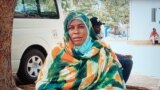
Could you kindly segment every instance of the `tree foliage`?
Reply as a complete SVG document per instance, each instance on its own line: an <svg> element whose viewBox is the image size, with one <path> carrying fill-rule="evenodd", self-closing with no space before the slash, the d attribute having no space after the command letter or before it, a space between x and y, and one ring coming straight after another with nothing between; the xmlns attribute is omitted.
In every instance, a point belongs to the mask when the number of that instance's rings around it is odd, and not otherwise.
<svg viewBox="0 0 160 90"><path fill-rule="evenodd" d="M66 12L68 12L74 9L77 9L82 11L86 13L89 17L93 16L97 16L99 19L105 23L109 24L113 26L117 25L119 22L128 23L129 23L129 0L62 0L62 4L63 8Z"/></svg>

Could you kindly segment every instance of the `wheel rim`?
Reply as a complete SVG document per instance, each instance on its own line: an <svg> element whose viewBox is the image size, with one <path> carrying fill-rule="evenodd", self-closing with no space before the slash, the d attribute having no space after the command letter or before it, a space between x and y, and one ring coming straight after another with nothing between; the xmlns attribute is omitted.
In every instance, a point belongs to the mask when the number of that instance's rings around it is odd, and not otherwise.
<svg viewBox="0 0 160 90"><path fill-rule="evenodd" d="M37 77L39 72L41 68L42 63L42 59L38 56L32 56L28 61L27 66L27 70L28 74L32 77Z"/></svg>

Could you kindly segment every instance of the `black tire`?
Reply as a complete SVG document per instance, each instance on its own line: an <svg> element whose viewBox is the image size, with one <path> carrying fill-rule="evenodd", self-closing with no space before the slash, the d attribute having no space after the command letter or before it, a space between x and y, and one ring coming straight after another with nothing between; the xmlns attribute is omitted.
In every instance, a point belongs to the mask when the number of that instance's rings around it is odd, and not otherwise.
<svg viewBox="0 0 160 90"><path fill-rule="evenodd" d="M26 84L29 84L34 83L37 78L38 74L45 59L45 56L40 50L36 49L32 49L28 51L22 56L24 57L22 57L19 69L17 75L20 80L21 81Z"/></svg>

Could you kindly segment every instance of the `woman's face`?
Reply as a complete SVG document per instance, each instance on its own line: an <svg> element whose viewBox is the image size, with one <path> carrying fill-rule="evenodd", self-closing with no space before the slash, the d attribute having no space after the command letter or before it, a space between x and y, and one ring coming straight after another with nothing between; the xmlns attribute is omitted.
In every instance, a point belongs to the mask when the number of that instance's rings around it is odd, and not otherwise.
<svg viewBox="0 0 160 90"><path fill-rule="evenodd" d="M86 39L87 35L86 27L82 21L77 19L73 19L75 20L72 20L68 27L69 36L74 45L77 46L82 45Z"/></svg>

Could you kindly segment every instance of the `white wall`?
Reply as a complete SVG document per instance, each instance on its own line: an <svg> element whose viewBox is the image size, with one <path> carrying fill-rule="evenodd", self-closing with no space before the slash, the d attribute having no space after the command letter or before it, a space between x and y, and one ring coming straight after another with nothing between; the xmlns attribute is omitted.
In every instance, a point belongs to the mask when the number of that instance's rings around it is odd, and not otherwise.
<svg viewBox="0 0 160 90"><path fill-rule="evenodd" d="M154 77L160 78L160 53L159 55L160 51L160 46L158 45L136 45L128 44L128 43L124 41L125 42L121 41L107 41L110 45L113 51L117 53L125 55L125 54L129 54L133 56L133 67L131 72L133 72L130 74L137 74L149 76Z"/></svg>
<svg viewBox="0 0 160 90"><path fill-rule="evenodd" d="M149 39L150 32L151 32L153 27L155 27L156 28L158 33L160 34L160 0L130 0L130 23L129 38L131 40L144 40ZM152 22L151 11L152 8L157 8L157 14L156 12L157 18L156 22Z"/></svg>
<svg viewBox="0 0 160 90"><path fill-rule="evenodd" d="M129 40L148 40L153 27L157 28L157 32L158 32L160 36L160 0L130 0L130 25L129 36ZM125 54L131 54L133 57L133 66L132 73L143 74L148 76L159 77L160 79L160 69L159 71L160 65L160 45L138 45L130 44L125 41L124 42L120 41L110 41L109 43L111 46L112 50L116 52L116 53ZM151 18L152 12L152 8L157 8L157 14L156 12L157 18L156 22L152 22L152 16Z"/></svg>

